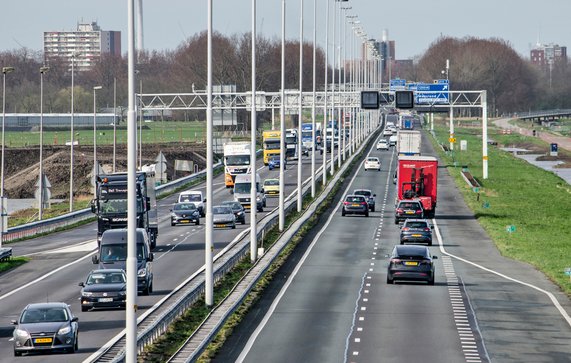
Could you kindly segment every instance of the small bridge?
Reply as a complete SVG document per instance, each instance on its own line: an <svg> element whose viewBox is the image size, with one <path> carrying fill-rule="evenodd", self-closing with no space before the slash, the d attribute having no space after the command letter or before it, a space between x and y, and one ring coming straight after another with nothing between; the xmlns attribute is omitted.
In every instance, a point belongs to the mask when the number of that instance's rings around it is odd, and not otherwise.
<svg viewBox="0 0 571 363"><path fill-rule="evenodd" d="M544 121L551 121L556 120L562 118L571 118L571 109L557 109L553 110L548 110L536 111L524 113L517 113L515 116L520 119L525 120L530 120L539 122Z"/></svg>

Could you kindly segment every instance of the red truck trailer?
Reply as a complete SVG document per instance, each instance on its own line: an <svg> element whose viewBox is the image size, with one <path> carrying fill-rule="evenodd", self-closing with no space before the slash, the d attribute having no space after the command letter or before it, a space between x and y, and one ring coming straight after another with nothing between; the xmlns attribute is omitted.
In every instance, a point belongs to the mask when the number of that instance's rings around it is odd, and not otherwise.
<svg viewBox="0 0 571 363"><path fill-rule="evenodd" d="M399 156L398 161L397 183L398 202L403 200L414 199L421 201L424 211L424 218L434 218L437 200L437 190L438 162L435 157L427 156Z"/></svg>

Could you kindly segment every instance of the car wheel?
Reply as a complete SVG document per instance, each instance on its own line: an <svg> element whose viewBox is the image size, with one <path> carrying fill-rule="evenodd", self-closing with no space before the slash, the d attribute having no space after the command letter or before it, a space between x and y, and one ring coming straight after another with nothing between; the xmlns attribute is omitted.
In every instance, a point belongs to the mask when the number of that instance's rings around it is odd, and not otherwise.
<svg viewBox="0 0 571 363"><path fill-rule="evenodd" d="M395 218L395 224L399 225L397 224L399 224L399 219L397 218Z"/></svg>
<svg viewBox="0 0 571 363"><path fill-rule="evenodd" d="M389 278L388 274L387 276L387 279L386 280L387 284L394 284L394 280Z"/></svg>
<svg viewBox="0 0 571 363"><path fill-rule="evenodd" d="M374 212L375 212L375 208L374 204L371 208L371 211Z"/></svg>
<svg viewBox="0 0 571 363"><path fill-rule="evenodd" d="M369 217L369 213L368 210L365 214L365 217Z"/></svg>
<svg viewBox="0 0 571 363"><path fill-rule="evenodd" d="M234 223L231 228L234 229L236 229L236 224Z"/></svg>
<svg viewBox="0 0 571 363"><path fill-rule="evenodd" d="M242 225L245 225L246 222L245 217L241 222Z"/></svg>
<svg viewBox="0 0 571 363"><path fill-rule="evenodd" d="M89 307L85 306L81 306L81 311L83 312L87 312L89 309Z"/></svg>
<svg viewBox="0 0 571 363"><path fill-rule="evenodd" d="M171 221L171 226L175 226L176 224L172 222Z"/></svg>
<svg viewBox="0 0 571 363"><path fill-rule="evenodd" d="M153 284L152 279L148 288L148 294L151 294L153 291Z"/></svg>
<svg viewBox="0 0 571 363"><path fill-rule="evenodd" d="M18 357L22 355L22 352L21 352L14 350L14 356Z"/></svg>
<svg viewBox="0 0 571 363"><path fill-rule="evenodd" d="M200 219L197 219L195 223L195 225L200 225Z"/></svg>
<svg viewBox="0 0 571 363"><path fill-rule="evenodd" d="M345 216L346 215L345 210L342 210L342 216Z"/></svg>
<svg viewBox="0 0 571 363"><path fill-rule="evenodd" d="M267 206L265 198L263 202L263 207L265 208Z"/></svg>
<svg viewBox="0 0 571 363"><path fill-rule="evenodd" d="M79 334L77 334L75 343L74 347L75 351L78 351L79 350L79 346L78 342L79 338Z"/></svg>
<svg viewBox="0 0 571 363"><path fill-rule="evenodd" d="M142 295L147 296L148 296L150 292L149 289L150 286L148 284L147 286L144 290L143 288Z"/></svg>
<svg viewBox="0 0 571 363"><path fill-rule="evenodd" d="M432 277L429 281L428 279L428 285L434 285L435 282L434 277L433 275Z"/></svg>
<svg viewBox="0 0 571 363"><path fill-rule="evenodd" d="M263 207L259 207L261 208L258 208L258 212L263 212Z"/></svg>

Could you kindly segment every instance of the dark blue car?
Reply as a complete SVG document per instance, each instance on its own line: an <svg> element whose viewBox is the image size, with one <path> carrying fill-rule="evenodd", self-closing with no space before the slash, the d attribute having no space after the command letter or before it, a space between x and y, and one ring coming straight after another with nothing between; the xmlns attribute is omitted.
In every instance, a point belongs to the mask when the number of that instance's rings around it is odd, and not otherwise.
<svg viewBox="0 0 571 363"><path fill-rule="evenodd" d="M269 170L273 170L275 168L280 168L280 163L281 159L279 155L277 156L270 156L268 165L269 169ZM284 159L284 171L286 168L287 163Z"/></svg>

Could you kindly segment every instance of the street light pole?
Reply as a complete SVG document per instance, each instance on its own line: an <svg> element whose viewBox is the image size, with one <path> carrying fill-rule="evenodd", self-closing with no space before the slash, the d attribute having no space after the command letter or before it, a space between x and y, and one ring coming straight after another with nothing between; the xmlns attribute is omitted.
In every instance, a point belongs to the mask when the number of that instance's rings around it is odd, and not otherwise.
<svg viewBox="0 0 571 363"><path fill-rule="evenodd" d="M70 176L69 209L69 213L73 212L73 185L74 181L73 181L74 145L74 74L75 54L72 54L71 61L71 111L70 144Z"/></svg>
<svg viewBox="0 0 571 363"><path fill-rule="evenodd" d="M116 76L114 79L114 104L113 109L114 109L113 130L113 164L112 170L114 174L116 171L116 127L117 121L116 100Z"/></svg>
<svg viewBox="0 0 571 363"><path fill-rule="evenodd" d="M102 89L102 86L94 86L93 89L93 161L94 159L93 168L93 174L94 180L96 179L98 171L97 156L97 149L96 138L97 134L96 129L96 91Z"/></svg>
<svg viewBox="0 0 571 363"><path fill-rule="evenodd" d="M44 194L44 187L43 183L44 179L43 174L43 77L45 73L49 70L49 67L44 66L40 68L40 148L39 179L39 198L38 219L42 220L43 216Z"/></svg>
<svg viewBox="0 0 571 363"><path fill-rule="evenodd" d="M316 141L316 126L315 122L316 114L315 104L316 96L316 40L317 14L317 0L314 0L313 5L314 14L313 21L314 25L313 30L313 48L312 71L312 112L311 116L312 124L312 133L311 168L311 195L313 199L315 196L315 190L316 186L315 181L315 163Z"/></svg>
<svg viewBox="0 0 571 363"><path fill-rule="evenodd" d="M16 69L13 67L2 67L3 81L3 92L2 115L3 113L2 124L1 156L0 177L0 232L0 249L2 245L5 227L6 229L5 221L7 214L5 208L4 184L5 180L4 175L5 145L5 114L6 92L6 74L11 72Z"/></svg>
<svg viewBox="0 0 571 363"><path fill-rule="evenodd" d="M213 129L212 106L212 29L213 25L212 18L212 6L213 0L208 0L207 11L207 108L206 112L207 124L207 162L206 201L206 220L205 243L205 302L206 306L212 306L214 303L214 294L213 287L214 283L213 268L213 216L212 212L213 200ZM255 201L251 201L252 206Z"/></svg>
<svg viewBox="0 0 571 363"><path fill-rule="evenodd" d="M280 232L284 230L285 225L284 202L284 163L286 155L285 154L285 79L285 22L286 0L282 0L281 29L281 84L280 121L280 157L283 159L280 161L279 180L279 204L278 211L279 215L278 222L278 227Z"/></svg>
<svg viewBox="0 0 571 363"><path fill-rule="evenodd" d="M298 156L297 175L297 211L300 212L302 211L302 158L302 133L303 105L302 107L303 101L303 11L304 1L300 0L300 38L299 61L299 98L298 121L298 135L297 152Z"/></svg>
<svg viewBox="0 0 571 363"><path fill-rule="evenodd" d="M251 114L251 135L250 160L251 170L251 191L250 198L251 202L250 215L250 259L253 264L257 259L257 226L256 222L257 202L256 198L257 196L257 188L255 175L256 175L256 107L256 0L252 0L251 5L252 16L251 63L251 87L252 91ZM254 208L254 202L256 202L256 208Z"/></svg>
<svg viewBox="0 0 571 363"><path fill-rule="evenodd" d="M323 130L322 144L321 148L323 151L322 159L323 165L322 172L323 178L322 182L325 187L327 180L327 121L328 115L327 111L328 107L328 98L327 100L328 92L328 58L329 48L328 44L329 22L329 6L330 8L329 0L326 0L325 33L325 42L324 81L324 108L323 112L324 114L322 132Z"/></svg>

